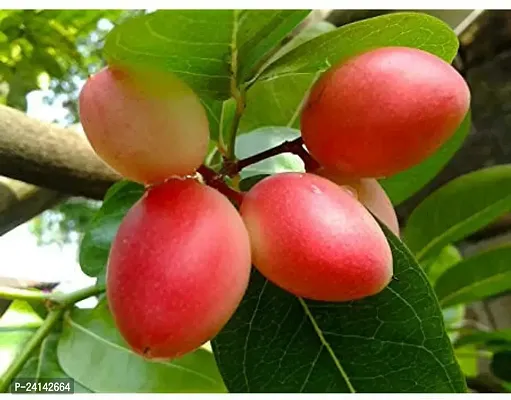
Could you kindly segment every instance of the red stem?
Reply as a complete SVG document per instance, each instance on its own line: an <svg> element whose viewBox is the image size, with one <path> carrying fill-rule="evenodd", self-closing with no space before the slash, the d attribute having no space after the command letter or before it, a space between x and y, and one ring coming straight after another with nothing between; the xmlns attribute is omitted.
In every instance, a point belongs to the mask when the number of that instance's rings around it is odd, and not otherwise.
<svg viewBox="0 0 511 400"><path fill-rule="evenodd" d="M243 168L279 154L288 152L296 155L300 157L304 163L306 172L312 172L318 169L321 165L304 149L301 137L291 141L286 141L275 147L254 155L241 160L234 161L224 158L224 165L220 173L218 173L204 165L200 166L197 171L201 174L206 184L222 193L237 204L238 206L242 203L244 194L231 188L224 180L224 176L232 177L238 174Z"/></svg>
<svg viewBox="0 0 511 400"><path fill-rule="evenodd" d="M197 171L201 174L203 178L205 183L209 186L217 190L226 196L240 206L243 200L243 193L237 191L229 187L227 183L224 180L224 176L215 172L215 171L201 164Z"/></svg>
<svg viewBox="0 0 511 400"><path fill-rule="evenodd" d="M291 141L286 141L275 147L249 157L233 162L226 162L222 172L228 176L233 176L239 173L243 168L279 154L288 152L299 156L305 164L305 168L308 172L313 171L320 167L319 163L315 160L312 157L304 148L302 139L301 137Z"/></svg>

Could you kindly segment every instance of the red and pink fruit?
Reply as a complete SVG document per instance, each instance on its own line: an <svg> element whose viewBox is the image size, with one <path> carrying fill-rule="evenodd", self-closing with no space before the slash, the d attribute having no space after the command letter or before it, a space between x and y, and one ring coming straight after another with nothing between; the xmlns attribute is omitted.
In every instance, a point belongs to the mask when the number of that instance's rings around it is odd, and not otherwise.
<svg viewBox="0 0 511 400"><path fill-rule="evenodd" d="M314 300L333 301L355 300L376 294L385 288L390 281L393 273L392 254L385 236L375 219L351 193L322 177L307 173L281 173L264 179L256 184L245 196L240 211L250 236L252 249L252 260L255 267L270 281L295 295Z"/></svg>
<svg viewBox="0 0 511 400"><path fill-rule="evenodd" d="M397 236L399 237L400 231L398 219L391 201L383 188L376 179L370 178L364 178L360 179L354 178L348 178L331 171L321 168L313 173L324 177L337 184L351 191L356 198Z"/></svg>
<svg viewBox="0 0 511 400"><path fill-rule="evenodd" d="M173 175L185 175L193 173L206 156L209 138L209 127L206 113L199 99L194 92L173 76L152 71L136 71L118 67L109 67L92 76L83 87L79 100L79 109L82 126L95 152L112 168L128 179L143 183L158 183Z"/></svg>
<svg viewBox="0 0 511 400"><path fill-rule="evenodd" d="M235 311L245 293L251 268L250 249L248 234L239 214L226 197L215 190L192 179L172 179L164 183L153 187L129 210L122 222L111 247L107 271L107 295L111 311L118 329L132 349L147 358L168 359L177 357L197 348L214 337L223 327Z"/></svg>
<svg viewBox="0 0 511 400"><path fill-rule="evenodd" d="M315 159L325 167L351 177L386 177L407 169L419 163L436 151L441 145L453 135L469 109L470 95L469 89L463 78L451 65L434 55L417 49L404 47L385 47L363 53L343 61L326 72L313 87L303 110L301 118L301 130L304 143Z"/></svg>

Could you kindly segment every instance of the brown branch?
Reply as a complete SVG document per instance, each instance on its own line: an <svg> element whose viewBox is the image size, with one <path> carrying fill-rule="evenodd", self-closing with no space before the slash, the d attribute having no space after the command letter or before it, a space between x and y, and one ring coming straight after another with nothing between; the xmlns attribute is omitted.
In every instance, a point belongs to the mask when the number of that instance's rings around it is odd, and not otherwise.
<svg viewBox="0 0 511 400"><path fill-rule="evenodd" d="M29 117L21 112L5 106L0 105L0 175L8 177L67 194L87 197L95 199L102 199L106 191L120 176L109 168L97 157L84 137L78 132L38 121Z"/></svg>
<svg viewBox="0 0 511 400"><path fill-rule="evenodd" d="M0 177L0 236L31 219L45 210L54 206L66 198L66 196L60 193L46 189L39 188L35 186L7 178Z"/></svg>
<svg viewBox="0 0 511 400"><path fill-rule="evenodd" d="M304 163L306 171L312 171L317 169L320 166L304 148L302 138L300 137L291 141L286 141L277 146L241 160L232 162L226 161L225 165L222 171L226 176L234 176L246 167L256 163L280 154L283 153L292 153L300 157Z"/></svg>
<svg viewBox="0 0 511 400"><path fill-rule="evenodd" d="M205 184L217 190L233 201L239 206L243 200L243 193L237 191L229 187L224 180L224 175L217 173L211 169L203 165L198 168L197 172L199 172L203 178Z"/></svg>

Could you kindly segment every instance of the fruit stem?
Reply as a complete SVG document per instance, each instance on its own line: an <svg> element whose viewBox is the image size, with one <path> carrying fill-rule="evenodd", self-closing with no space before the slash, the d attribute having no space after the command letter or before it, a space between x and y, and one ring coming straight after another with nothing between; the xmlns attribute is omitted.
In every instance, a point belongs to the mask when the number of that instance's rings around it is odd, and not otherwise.
<svg viewBox="0 0 511 400"><path fill-rule="evenodd" d="M55 325L60 319L65 309L56 309L49 312L44 322L24 346L22 351L15 359L5 372L0 380L0 393L4 393L8 391L9 386L11 382L21 370L35 349L41 344L44 339L51 331Z"/></svg>
<svg viewBox="0 0 511 400"><path fill-rule="evenodd" d="M248 166L282 153L291 153L300 157L304 163L306 171L310 172L319 168L319 163L315 160L312 157L304 148L302 138L300 137L291 141L286 141L277 146L254 155L231 163L227 162L223 170L226 175L231 177L236 175L243 169Z"/></svg>
<svg viewBox="0 0 511 400"><path fill-rule="evenodd" d="M216 173L215 171L209 168L202 164L197 171L201 174L203 178L205 183L209 186L217 190L226 196L233 201L239 206L243 200L243 193L237 191L231 188L224 180L225 175Z"/></svg>

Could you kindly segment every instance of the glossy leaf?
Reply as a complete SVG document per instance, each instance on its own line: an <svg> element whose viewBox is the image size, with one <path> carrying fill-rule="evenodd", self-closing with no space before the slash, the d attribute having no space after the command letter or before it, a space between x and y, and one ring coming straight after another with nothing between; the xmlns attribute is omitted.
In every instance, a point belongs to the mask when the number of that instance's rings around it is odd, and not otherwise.
<svg viewBox="0 0 511 400"><path fill-rule="evenodd" d="M435 286L435 290L442 306L447 307L458 304L466 304L483 299L490 296L496 295L511 289L511 247L508 246L486 251L464 260L449 269L437 279Z"/></svg>
<svg viewBox="0 0 511 400"><path fill-rule="evenodd" d="M80 265L84 273L92 277L98 277L104 275L110 248L113 239L124 216L131 207L142 195L144 191L143 186L129 181L122 181L113 185L109 190L105 196L104 202L91 222L89 229L86 232L81 243L79 253L79 259Z"/></svg>
<svg viewBox="0 0 511 400"><path fill-rule="evenodd" d="M453 136L442 145L435 153L419 164L407 170L385 179L378 180L389 196L394 205L398 205L413 195L423 187L436 176L454 155L464 141L470 131L471 123L471 113L468 113L464 120Z"/></svg>
<svg viewBox="0 0 511 400"><path fill-rule="evenodd" d="M213 341L213 350L226 385L231 392L310 392L317 393L334 392L465 392L465 384L444 326L442 315L435 296L422 270L405 247L385 228L393 250L395 280L380 294L359 301L340 303L305 301L278 288L266 280L254 268L248 290L240 307L224 329Z"/></svg>
<svg viewBox="0 0 511 400"><path fill-rule="evenodd" d="M300 45L277 60L267 68L247 92L247 106L241 121L239 132L242 133L251 131L262 126L286 126L299 128L299 116L304 99L308 91L317 78L330 67L347 58L361 52L384 46L405 46L417 48L427 51L449 62L454 59L458 48L458 39L452 30L443 21L424 14L407 12L405 13L395 13L368 19L347 25L321 35Z"/></svg>
<svg viewBox="0 0 511 400"><path fill-rule="evenodd" d="M145 392L170 393L187 393L196 392L213 393L226 392L211 352L203 348L173 361L147 361L129 349L117 330L108 309L107 303L103 301L94 309L75 309L65 316L62 335L58 347L58 359L63 370L81 384L96 392L138 393Z"/></svg>
<svg viewBox="0 0 511 400"><path fill-rule="evenodd" d="M173 73L184 81L202 97L212 97L223 100L230 96L232 79L239 83L250 77L259 63L310 11L304 10L162 10L131 19L113 29L107 38L104 50L109 64L127 64L137 67L149 67Z"/></svg>
<svg viewBox="0 0 511 400"><path fill-rule="evenodd" d="M28 378L36 380L41 379L70 378L62 369L59 364L57 356L57 346L59 338L59 334L49 334L43 341L36 354L28 360L24 367L17 377L20 378ZM90 390L89 390L77 382L74 382L74 393L90 393Z"/></svg>
<svg viewBox="0 0 511 400"><path fill-rule="evenodd" d="M457 241L484 227L497 218L511 210L511 165L501 165L479 170L456 178L437 190L428 197L413 211L408 220L403 236L406 243L420 261L436 255L446 245Z"/></svg>
<svg viewBox="0 0 511 400"><path fill-rule="evenodd" d="M389 14L345 25L333 31L320 36L303 44L281 58L267 68L262 75L260 79L270 79L283 74L314 73L334 65L350 56L370 49L387 46L404 46L418 48L433 53L451 63L456 55L458 47L458 39L450 27L441 20L422 13L403 12Z"/></svg>
<svg viewBox="0 0 511 400"><path fill-rule="evenodd" d="M336 29L335 25L329 22L325 21L320 21L318 22L307 26L302 30L287 43L278 50L268 61L268 65L274 62L292 50L306 42L315 38L325 33L332 31Z"/></svg>
<svg viewBox="0 0 511 400"><path fill-rule="evenodd" d="M279 145L286 141L294 140L300 136L300 132L294 129L282 127L264 127L256 130L245 135L239 136L236 141L236 156L241 159L248 157ZM297 156L290 153L282 153L265 160L251 165L243 169L240 175L242 179L261 174L270 174L293 171L300 172L304 172L304 165L301 159Z"/></svg>

